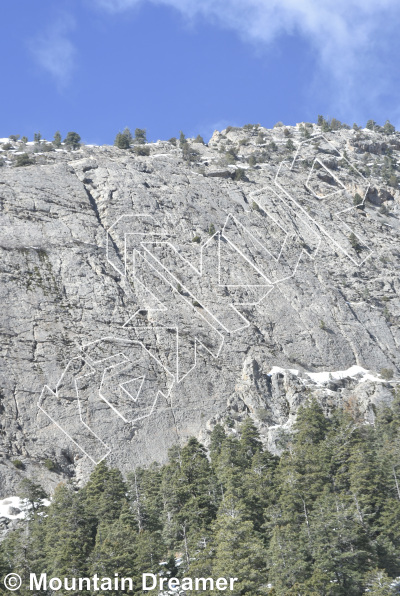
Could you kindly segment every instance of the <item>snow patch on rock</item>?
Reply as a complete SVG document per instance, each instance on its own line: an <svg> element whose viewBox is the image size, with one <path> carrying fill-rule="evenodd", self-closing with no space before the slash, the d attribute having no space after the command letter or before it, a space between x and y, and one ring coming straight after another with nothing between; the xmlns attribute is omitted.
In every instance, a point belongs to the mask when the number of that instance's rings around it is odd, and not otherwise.
<svg viewBox="0 0 400 596"><path fill-rule="evenodd" d="M309 372L303 373L312 380L316 384L321 386L327 383L331 380L339 380L347 378L351 378L360 377L356 380L360 382L372 381L382 383L387 381L374 375L368 370L356 365L354 365L346 370L338 371L325 371L313 373ZM295 369L285 369L274 365L268 374L269 375L288 372L297 376L299 375L299 370Z"/></svg>
<svg viewBox="0 0 400 596"><path fill-rule="evenodd" d="M12 520L19 519L24 519L26 515L26 511L30 509L30 505L27 504L25 500L19 497L15 496L11 496L4 499L0 500L0 518L4 518ZM50 506L50 501L46 499L42 501L44 506Z"/></svg>

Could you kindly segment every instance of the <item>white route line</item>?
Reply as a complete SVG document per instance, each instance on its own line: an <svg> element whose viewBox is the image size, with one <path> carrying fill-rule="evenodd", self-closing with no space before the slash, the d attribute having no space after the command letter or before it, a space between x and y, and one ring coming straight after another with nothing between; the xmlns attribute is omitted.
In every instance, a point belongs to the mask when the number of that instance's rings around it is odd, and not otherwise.
<svg viewBox="0 0 400 596"><path fill-rule="evenodd" d="M55 392L50 389L47 385L44 386L37 404L38 408L74 443L94 464L98 464L110 454L111 450L95 432L84 422L79 398L79 393L77 385L77 379L81 377L75 377L74 381L74 385L76 393L79 417L82 424L87 430L107 451L99 460L95 460L63 427L41 406L44 399L44 394L47 390L57 398L59 398L58 389L66 374L71 363L76 360L82 360L82 356L78 356L71 359L68 363L56 385ZM89 367L91 367L90 363L87 363Z"/></svg>
<svg viewBox="0 0 400 596"><path fill-rule="evenodd" d="M311 260L315 260L322 241L321 235L310 227L310 225L294 210L292 206L285 201L282 196L277 193L272 187L268 186L250 193L249 197L256 197L262 208L273 221L277 225L285 232L285 239L278 257L276 260L279 261L282 257L285 246L290 236L290 232L282 227L270 212L266 206L266 201L264 195L271 192L276 196L283 205L293 211L294 214L309 231L310 235L317 239L317 246L315 249L314 254L311 254L303 248L300 252L299 256L291 274L281 278L271 283L278 284L292 278L296 273L303 255L306 254ZM258 197L261 193L262 197Z"/></svg>
<svg viewBox="0 0 400 596"><path fill-rule="evenodd" d="M111 449L84 421L81 399L79 395L78 380L102 373L98 396L125 423L132 423L172 409L171 390L197 367L197 349L200 344L215 360L220 355L225 339L220 329L227 334L235 333L249 327L250 321L235 307L257 305L266 298L276 285L296 275L303 253L313 260L318 256L323 234L357 266L361 266L374 253L359 236L355 235L371 253L359 263L331 236L322 224L308 214L302 206L278 181L284 167L293 171L297 162L309 160L299 156L303 148L308 146L312 150L312 142L321 138L333 148L336 154L350 166L367 186L361 204L365 203L370 184L362 174L324 135L319 134L299 143L292 161L281 161L275 175L274 184L283 194L268 186L249 194L249 198L256 198L264 211L285 237L280 241L279 236L275 243L280 244L278 257L274 255L265 243L261 241L243 224L232 213L228 213L221 231L215 232L200 248L200 264L197 268L169 241L161 240L169 236L152 214L146 213L120 215L106 232L106 258L110 265L122 276L130 279L147 293L154 302L154 306L138 309L121 327L127 331L131 329L137 334L161 330L175 332L175 373L171 372L140 339L105 336L80 346L81 355L70 359L53 391L45 384L38 402L38 407L95 465L110 455ZM193 338L194 365L184 374L180 375L180 335L178 326L146 323L142 326L132 325L142 311L165 313L170 312L149 286L140 279L137 267L139 260L160 279L209 326L218 339L216 346L210 349L196 334ZM195 275L199 281L207 276L203 263L204 250L217 238L217 286L229 289L240 288L256 295L256 290L265 289L265 293L251 300L227 304L245 324L230 330L211 309L172 271L151 251L151 246L167 246L176 258L176 263ZM103 358L94 359L86 354L92 346L99 345L105 342L110 343L114 346L121 342L131 347L136 346L156 363L156 370L162 372L167 392L158 389L149 406L145 408L150 412L129 420L104 393L108 373L119 370L128 377L127 367L133 368L132 377L118 384L117 389L121 398L124 394L137 405L145 390L146 375L135 375L134 368L144 361L142 356L132 360L122 351ZM272 281L259 266L253 262L231 237L238 231L246 247L250 240L249 255L253 246L269 255L277 266L281 262L293 234L278 221L277 215L268 208L266 195L272 193L279 202L277 207L288 211L288 217L295 222L297 217L306 234L313 238L312 255L302 247L294 266L285 263L282 267L282 274L287 267L291 273ZM59 390L68 372L75 377L70 379L75 391L77 410L80 422L88 437L97 441L95 448L105 451L101 458L95 458L70 435L45 408L46 394L62 400ZM328 199L347 190L338 176L317 155L313 161L304 187L318 200ZM221 241L226 242L249 266L252 272L260 276L263 284L222 284ZM316 170L316 164L323 168L341 188L325 195L319 196L311 187L311 179ZM123 235L123 268L118 267L119 259L113 245L112 233ZM81 369L87 367L91 370L83 374L73 373L73 361L81 361ZM125 387L135 381L141 381L135 396ZM160 396L164 398L169 406L155 409ZM337 217L356 208L352 206L332 214ZM206 316L190 302L195 299L210 318ZM184 297L174 284L180 285L190 298ZM303 237L296 230L297 224L293 223L296 237ZM342 226L354 233L346 223L341 221ZM94 365L104 366L101 373ZM228 197L231 189L225 184ZM130 240L134 240L133 247L128 246ZM233 221L233 230L227 229ZM106 367L107 362L116 362ZM138 223L142 229L136 230Z"/></svg>
<svg viewBox="0 0 400 596"><path fill-rule="evenodd" d="M202 307L216 322L227 333L234 333L248 327L251 323L239 312L234 304L229 305L244 322L244 325L236 329L228 329L222 322L215 313L211 312L202 299L194 293L155 256L145 245L147 243L142 243L144 249L149 256L156 261L158 265L172 277L176 283L179 283L192 299L198 301ZM221 279L220 236L218 232L201 247L200 260L200 266L198 270L184 257L179 252L171 243L167 242L163 243L161 241L158 245L163 244L167 245L177 254L184 264L189 266L199 277L203 277L203 250L210 240L218 235L218 273L219 287L233 287L232 285L221 284ZM268 288L268 291L259 299L252 302L237 302L236 306L245 305L256 305L267 296L272 289L271 284L264 274L253 264L249 260L228 238L225 238L230 245L269 283L267 284L254 285L246 284L242 284L234 287L249 288L262 287ZM179 294L173 284L164 276L159 273L160 277L176 292ZM203 316L201 312L197 313L218 332L217 327ZM190 301L184 296L180 297L190 306L194 308ZM158 272L158 270L152 266L148 259L144 257L146 261L154 270Z"/></svg>
<svg viewBox="0 0 400 596"><path fill-rule="evenodd" d="M278 180L282 167L287 165L290 162L282 161L279 166L274 181L275 185L296 205L298 209L302 211L305 216L314 223L321 232L328 237L330 241L350 259L356 266L360 266L366 262L371 257L373 253L372 249L344 222L340 223L353 233L356 237L370 252L364 259L359 262L350 255L329 233L324 227L323 225L309 215L305 209L299 204L293 196L289 194L283 186L279 184ZM345 160L364 181L367 182L365 178L329 140L323 135L318 135L300 143L289 169L293 170L295 162L302 146L306 144L310 144L311 141L322 137L336 152L338 156ZM336 215L356 209L356 205L338 212L333 215ZM368 186L364 194L363 204L364 204L370 185L368 182ZM313 164L317 161L323 163L317 158L315 158ZM311 193L315 196L314 190L309 189Z"/></svg>
<svg viewBox="0 0 400 596"><path fill-rule="evenodd" d="M98 460L93 459L85 450L80 444L75 441L67 431L59 425L55 419L50 416L46 410L41 406L38 401L38 408L50 419L52 423L56 425L59 429L64 434L81 450L83 454L89 458L95 465L99 464L104 459L111 453L111 450L85 423L83 423L87 428L102 445L108 450L106 454ZM48 386L44 386L42 393L46 388L50 391L52 390Z"/></svg>
<svg viewBox="0 0 400 596"><path fill-rule="evenodd" d="M106 336L96 340L92 341L82 345L82 351L93 345L98 344L101 342L117 342L126 343L132 345L139 345L146 353L146 354L156 362L158 366L162 368L169 379L170 379L171 385L166 396L161 390L157 391L167 399L169 399L175 380L174 376L156 356L149 350L145 346L142 341L135 339L123 338L112 336ZM102 359L94 360L89 357L86 357L88 363L92 362L98 364L105 362L110 359L114 359L118 356L122 356L127 362L116 363L115 365L106 368L105 370L114 368L122 364L138 364L143 358L138 358L133 361L126 356L124 352L120 352L114 355ZM101 395L102 399L112 407L108 400ZM129 421L127 419L126 422L133 422L138 419L133 419ZM130 317L124 326L134 317ZM134 327L134 329L143 329L143 327ZM104 372L103 370L102 384L104 379ZM137 397L138 399L140 391L138 392ZM129 382L135 379L131 378ZM119 415L124 418L120 413ZM142 417L148 417L148 415Z"/></svg>
<svg viewBox="0 0 400 596"><path fill-rule="evenodd" d="M184 375L180 377L179 368L179 331L177 327L177 369L176 382L179 383L196 367L197 359L197 346L198 342L213 358L218 358L224 343L224 337L220 331L209 321L205 318L201 312L196 310L192 303L184 296L182 296L175 286L157 269L153 265L146 257L146 255L141 255L146 264L166 283L170 286L175 295L177 295L187 304L193 312L200 316L207 325L211 326L220 339L220 345L215 355L197 336L194 336L194 355L195 365ZM140 282L145 287L143 283L134 274L134 279ZM160 261L159 263L165 271L166 269ZM153 257L155 256L148 252L150 251L145 251ZM150 307L149 311L154 311ZM178 279L174 278L179 283L180 283ZM207 310L208 314L213 315Z"/></svg>

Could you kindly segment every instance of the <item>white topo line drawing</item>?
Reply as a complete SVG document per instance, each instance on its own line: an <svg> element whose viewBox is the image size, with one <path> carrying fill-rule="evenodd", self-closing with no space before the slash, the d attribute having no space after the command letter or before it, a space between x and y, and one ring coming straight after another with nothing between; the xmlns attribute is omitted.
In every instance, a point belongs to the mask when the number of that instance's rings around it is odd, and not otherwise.
<svg viewBox="0 0 400 596"><path fill-rule="evenodd" d="M364 259L353 253L347 240L352 233L361 244L363 241L343 219L357 207L353 204L348 205L349 197L345 184L319 154L311 159L307 155L311 145L320 139L329 146L331 154L345 161L357 175L363 193L362 200L364 205L369 189L369 182L322 134L300 143L292 161L282 161L276 173L273 187L267 186L248 195L261 207L268 221L268 232L263 239L231 213L227 213L224 225L199 247L199 265L195 266L178 251L171 237L151 214L122 214L108 229L106 235L106 257L109 264L133 285L139 303L136 312L128 317L117 336L107 336L83 345L80 354L70 359L54 391L45 385L38 402L39 408L95 465L109 455L112 449L96 429L96 417L107 411L123 424L137 424L161 409L173 408L171 390L196 369L199 346L214 359L220 355L226 336L242 332L250 323L239 307L258 305L270 295L276 285L295 276L301 261L304 257L314 260L318 257L323 236L357 266L363 265L372 255L372 249L363 243ZM168 362L161 362L151 342L155 332L167 342L170 355ZM303 189L292 175L290 193L282 178L284 172L288 178L302 165L310 166ZM321 214L306 207L314 202L322 208ZM326 179L335 188L319 191ZM117 254L116 246L123 246L122 255ZM186 334L180 333L185 324Z"/></svg>

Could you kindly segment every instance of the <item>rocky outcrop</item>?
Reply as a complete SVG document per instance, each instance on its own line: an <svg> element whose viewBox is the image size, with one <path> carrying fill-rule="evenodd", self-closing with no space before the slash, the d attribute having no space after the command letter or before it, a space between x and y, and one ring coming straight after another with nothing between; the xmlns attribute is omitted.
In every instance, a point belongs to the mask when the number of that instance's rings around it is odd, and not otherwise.
<svg viewBox="0 0 400 596"><path fill-rule="evenodd" d="M249 415L253 418L265 443L271 452L280 453L279 438L286 432L290 431L295 421L298 408L314 398L323 406L325 415L330 416L336 408L346 409L356 421L374 424L377 408L390 405L395 390L392 382L387 381L380 376L376 377L361 367L353 366L344 371L309 373L295 369L283 369L274 366L270 371L263 370L263 365L250 358L244 360L242 375L235 387L235 391L227 400L226 409L207 422L207 428L200 436L207 445L210 431L217 423L227 427L227 431L235 433L238 426Z"/></svg>
<svg viewBox="0 0 400 596"><path fill-rule="evenodd" d="M399 234L399 197L397 189L389 189L380 173L367 177L362 153L345 154L355 131L342 130L322 136L315 125L308 140L298 127L267 129L251 127L215 132L208 147L191 141L186 152L167 142L152 143L148 157L111 147L83 147L77 151L35 151L35 165L15 167L16 153L24 149L18 142L0 154L1 248L1 368L0 395L1 423L0 496L12 495L23 476L34 477L49 489L67 475L83 481L103 456L123 470L155 460L164 461L169 447L193 435L205 437L215 423L229 420L233 429L246 414L255 418L269 447L274 450L277 431L290 425L300 404L313 395L328 409L336 406L351 407L371 422L375 405L391 399L400 371ZM371 371L372 379L330 380L324 387L313 382L306 372L346 370L355 365ZM383 140L377 132L375 143L397 141L397 133ZM274 366L300 373L271 372ZM363 204L355 206L355 192L361 196ZM240 168L246 176L234 176ZM295 151L286 143L291 137ZM380 212L382 200L388 208Z"/></svg>

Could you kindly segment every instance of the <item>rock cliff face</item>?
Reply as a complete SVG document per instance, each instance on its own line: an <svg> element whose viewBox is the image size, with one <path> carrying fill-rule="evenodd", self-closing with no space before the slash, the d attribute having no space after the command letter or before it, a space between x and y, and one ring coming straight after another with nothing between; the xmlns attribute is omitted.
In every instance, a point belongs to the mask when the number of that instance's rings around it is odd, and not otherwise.
<svg viewBox="0 0 400 596"><path fill-rule="evenodd" d="M23 475L34 477L49 489L67 475L83 480L103 457L124 470L156 460L164 461L169 447L194 435L204 439L217 421L232 427L251 414L272 450L283 429L290 426L299 405L314 395L328 410L336 406L349 408L368 422L374 422L374 405L391 399L400 370L399 233L400 194L395 180L400 136L345 129L322 134L316 125L266 129L256 126L215 132L207 146L190 140L182 148L166 141L149 144L148 157L113 147L83 147L77 151L41 151L49 146L23 148L19 142L0 153L1 270L0 497L12 494ZM17 152L33 150L34 165L15 167ZM331 370L331 377L312 374Z"/></svg>

